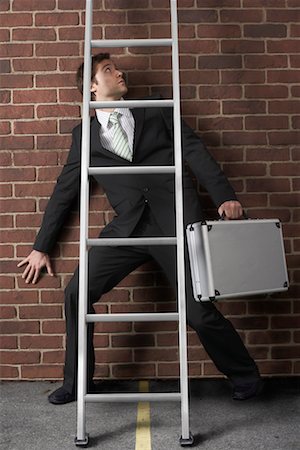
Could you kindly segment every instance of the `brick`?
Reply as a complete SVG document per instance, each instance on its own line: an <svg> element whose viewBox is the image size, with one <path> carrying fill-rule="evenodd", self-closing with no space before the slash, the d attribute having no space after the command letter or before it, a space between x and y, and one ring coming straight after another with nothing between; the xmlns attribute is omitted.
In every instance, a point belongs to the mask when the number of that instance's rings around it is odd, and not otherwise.
<svg viewBox="0 0 300 450"><path fill-rule="evenodd" d="M1 103L10 103L11 99L11 95L10 91L6 90L2 90L1 92L0 90L0 99Z"/></svg>
<svg viewBox="0 0 300 450"><path fill-rule="evenodd" d="M231 9L227 10L225 9L220 11L220 16L221 22L229 23L229 22L233 23L237 22L238 23L246 23L251 22L249 23L262 22L263 20L263 10L261 9L252 9L248 10L244 8L245 9L236 9L238 10Z"/></svg>
<svg viewBox="0 0 300 450"><path fill-rule="evenodd" d="M267 41L267 52L270 53L282 53L287 54L294 53L298 53L298 42L295 40L289 39L286 39L282 40L275 40Z"/></svg>
<svg viewBox="0 0 300 450"><path fill-rule="evenodd" d="M242 318L232 317L230 321L232 322L235 328L240 329L246 330L251 329L266 329L268 326L268 319L267 317L257 316L252 316L250 317L244 317Z"/></svg>
<svg viewBox="0 0 300 450"><path fill-rule="evenodd" d="M51 363L56 364L58 363L63 364L65 360L65 352L63 351L44 351L42 354L42 363L45 364L49 364Z"/></svg>
<svg viewBox="0 0 300 450"><path fill-rule="evenodd" d="M127 347L131 348L142 347L154 347L155 343L154 336L149 334L138 334L136 335L132 335L112 336L112 347Z"/></svg>
<svg viewBox="0 0 300 450"><path fill-rule="evenodd" d="M1 303L4 304L11 304L15 305L24 304L30 304L37 303L38 301L38 292L36 291L32 292L28 291L22 291L14 290L13 292L7 291L2 291L1 294ZM3 263L1 263L1 266L3 266ZM18 271L21 269L17 269Z"/></svg>
<svg viewBox="0 0 300 450"><path fill-rule="evenodd" d="M56 34L54 29L38 28L31 29L27 28L18 28L12 30L12 40L15 41L55 41L56 39Z"/></svg>
<svg viewBox="0 0 300 450"><path fill-rule="evenodd" d="M71 144L71 137L70 135L66 136L63 136L55 134L51 136L37 136L37 149L42 150L51 149L55 149L59 150L64 149L69 149ZM72 122L73 124L77 122L79 120Z"/></svg>
<svg viewBox="0 0 300 450"><path fill-rule="evenodd" d="M209 70L205 71L186 70L181 73L181 83L184 84L202 84L200 83L209 84L214 84L218 83L219 79L219 76L217 71L213 71Z"/></svg>
<svg viewBox="0 0 300 450"><path fill-rule="evenodd" d="M0 314L2 319L12 319L16 317L16 311L15 307L11 306L3 306L1 307L0 308Z"/></svg>
<svg viewBox="0 0 300 450"><path fill-rule="evenodd" d="M0 375L1 379L14 379L19 377L19 371L17 367L9 366L0 366ZM0 7L1 9L1 5L0 3Z"/></svg>
<svg viewBox="0 0 300 450"><path fill-rule="evenodd" d="M29 106L9 106L5 105L0 107L0 118L3 119L18 119L33 118L34 116L34 112L33 107Z"/></svg>
<svg viewBox="0 0 300 450"><path fill-rule="evenodd" d="M207 53L211 54L212 53L216 53L218 50L218 42L213 40L199 40L197 41L184 39L186 40L182 40L179 44L179 50L181 54L194 54L198 55L199 53L202 54Z"/></svg>
<svg viewBox="0 0 300 450"><path fill-rule="evenodd" d="M20 306L19 309L19 313L20 319L30 319L34 318L38 319L49 318L61 318L62 316L62 310L60 306L48 306L41 305L37 306Z"/></svg>
<svg viewBox="0 0 300 450"><path fill-rule="evenodd" d="M282 346L280 347L273 347L271 352L273 360L274 359L292 359L299 358L300 356L300 346Z"/></svg>
<svg viewBox="0 0 300 450"><path fill-rule="evenodd" d="M10 245L1 245L0 247L1 253L1 257L4 258L12 258L14 254L14 250L12 246Z"/></svg>
<svg viewBox="0 0 300 450"><path fill-rule="evenodd" d="M149 4L148 0L131 0L130 3L125 3L119 0L105 0L104 5L105 9L124 9L128 10L133 9L146 9L150 5ZM155 5L155 4L152 6L157 7L162 6L162 2L160 0L159 4Z"/></svg>
<svg viewBox="0 0 300 450"><path fill-rule="evenodd" d="M179 376L179 364L177 363L159 363L158 366L158 376L163 377L174 377L178 378Z"/></svg>
<svg viewBox="0 0 300 450"><path fill-rule="evenodd" d="M3 364L34 364L39 363L40 359L40 352L36 351L36 352L31 351L25 352L27 351L1 351L0 354L0 359Z"/></svg>
<svg viewBox="0 0 300 450"><path fill-rule="evenodd" d="M263 301L251 301L248 306L248 310L249 314L260 314L264 315L269 314L286 314L291 313L291 306L290 302L284 301L279 301L275 302L265 301L261 300Z"/></svg>
<svg viewBox="0 0 300 450"><path fill-rule="evenodd" d="M32 11L47 10L51 10L55 9L55 0L48 0L45 2L41 2L38 0L14 0L13 5L13 11Z"/></svg>
<svg viewBox="0 0 300 450"><path fill-rule="evenodd" d="M296 24L291 24L290 29L290 36L293 37L299 37L300 35L300 25Z"/></svg>
<svg viewBox="0 0 300 450"><path fill-rule="evenodd" d="M0 124L0 133L1 135L5 135L10 134L11 130L10 122L3 122L3 120Z"/></svg>
<svg viewBox="0 0 300 450"><path fill-rule="evenodd" d="M271 70L267 72L267 79L268 83L296 83L300 82L300 72L296 70Z"/></svg>
<svg viewBox="0 0 300 450"><path fill-rule="evenodd" d="M1 333L4 334L35 334L39 332L39 322L37 321L13 321L9 320L11 321L1 321L0 325Z"/></svg>
<svg viewBox="0 0 300 450"><path fill-rule="evenodd" d="M33 18L31 14L21 13L10 13L6 12L2 14L0 14L0 23L5 24L6 27L10 27L25 26L31 26L33 22Z"/></svg>
<svg viewBox="0 0 300 450"><path fill-rule="evenodd" d="M58 42L60 43L40 43L36 44L36 55L39 56L75 56L79 55L79 44L75 43L64 43Z"/></svg>
<svg viewBox="0 0 300 450"><path fill-rule="evenodd" d="M63 377L63 365L59 366L60 365L46 365L42 364L44 365L32 366L27 366L25 365L21 367L21 377L24 379L37 379L48 380L55 379L55 380L64 378Z"/></svg>
<svg viewBox="0 0 300 450"><path fill-rule="evenodd" d="M16 166L52 166L56 166L58 163L58 157L57 153L44 151L42 152L35 152L37 151L29 153L15 153L14 158L14 162ZM22 179L24 180L24 176Z"/></svg>
<svg viewBox="0 0 300 450"><path fill-rule="evenodd" d="M64 320L44 320L42 323L42 333L45 334L64 334L65 332L65 324Z"/></svg>
<svg viewBox="0 0 300 450"><path fill-rule="evenodd" d="M288 117L284 116L272 116L268 115L270 116L264 116L246 117L245 120L245 129L248 130L254 130L283 129L288 129L289 127L289 122Z"/></svg>
<svg viewBox="0 0 300 450"><path fill-rule="evenodd" d="M219 55L216 55L212 56L199 56L198 61L198 65L199 69L215 69L234 68L238 68L242 67L242 60L240 55L225 55L217 56Z"/></svg>
<svg viewBox="0 0 300 450"><path fill-rule="evenodd" d="M21 54L26 57L27 56L28 57L33 55L33 46L34 45L30 44L10 43L5 45L0 48L0 57L7 57L11 58L13 57L17 57Z"/></svg>
<svg viewBox="0 0 300 450"><path fill-rule="evenodd" d="M247 335L247 340L249 344L277 344L281 343L282 344L286 344L291 342L291 332L289 331L273 331L269 330L267 331L249 331Z"/></svg>
<svg viewBox="0 0 300 450"><path fill-rule="evenodd" d="M3 197L12 197L12 185L10 184L6 184L8 185L0 185L0 196Z"/></svg>
<svg viewBox="0 0 300 450"><path fill-rule="evenodd" d="M266 11L266 18L268 22L281 22L279 23L299 22L300 20L300 9L271 9Z"/></svg>
<svg viewBox="0 0 300 450"><path fill-rule="evenodd" d="M68 117L72 116L79 117L80 113L80 108L79 106L67 105L54 105L56 106L48 105L41 105L37 107L37 117L41 118L48 117Z"/></svg>
<svg viewBox="0 0 300 450"><path fill-rule="evenodd" d="M47 77L44 75L36 75L36 87L40 88L41 87L53 87L57 88L57 86L66 87L70 86L73 87L76 85L75 79L75 75L73 73L71 74L54 74L50 76L52 77Z"/></svg>
<svg viewBox="0 0 300 450"><path fill-rule="evenodd" d="M273 68L271 67L282 68L287 67L288 63L288 60L286 55L246 55L244 58L244 63L246 68L254 69L261 68Z"/></svg>
<svg viewBox="0 0 300 450"><path fill-rule="evenodd" d="M85 0L58 0L58 3L57 8L63 10L74 10L72 9L80 10L84 10L85 8Z"/></svg>
<svg viewBox="0 0 300 450"><path fill-rule="evenodd" d="M264 53L265 49L264 44L264 42L255 40L243 40L241 39L237 40L232 39L228 40L222 40L221 43L221 47L222 53L243 53L241 54L250 53Z"/></svg>
<svg viewBox="0 0 300 450"><path fill-rule="evenodd" d="M266 113L266 102L260 100L258 101L251 101L253 100L245 101L241 100L237 101L228 100L224 100L223 103L223 113L226 114L249 114Z"/></svg>
<svg viewBox="0 0 300 450"><path fill-rule="evenodd" d="M3 75L1 76L0 87L3 88L32 88L33 86L33 76L31 75L20 75L11 74L7 75Z"/></svg>
<svg viewBox="0 0 300 450"><path fill-rule="evenodd" d="M290 163L285 163L272 163L270 167L270 172L271 176L298 176L300 172L300 163L294 163L296 162Z"/></svg>
<svg viewBox="0 0 300 450"><path fill-rule="evenodd" d="M4 289L14 289L15 285L14 280L14 278L10 276L1 276L0 274L0 280L1 288Z"/></svg>
<svg viewBox="0 0 300 450"><path fill-rule="evenodd" d="M200 24L197 28L197 34L198 38L233 38L237 38L241 37L241 31L240 26L236 25L225 25L213 24L215 25Z"/></svg>
<svg viewBox="0 0 300 450"><path fill-rule="evenodd" d="M37 72L41 72L46 71L44 72L55 71L57 68L57 62L56 58L23 58L21 59L13 59L12 62L13 67L16 72L26 72L28 71L32 73L32 71ZM33 95L33 97L39 93L38 91L34 91L30 90L29 92ZM26 91L24 93L26 96Z"/></svg>
<svg viewBox="0 0 300 450"><path fill-rule="evenodd" d="M200 86L199 89L199 97L202 99L206 98L211 99L237 98L241 98L242 94L242 88L239 86Z"/></svg>
<svg viewBox="0 0 300 450"><path fill-rule="evenodd" d="M257 71L253 70L249 71L241 70L232 70L228 71L223 71L221 74L221 80L222 84L228 85L229 84L251 84L264 83L265 81L265 75L263 71Z"/></svg>
<svg viewBox="0 0 300 450"><path fill-rule="evenodd" d="M295 129L300 129L300 116L296 116L292 118L292 127Z"/></svg>
<svg viewBox="0 0 300 450"><path fill-rule="evenodd" d="M17 349L18 344L16 336L0 336L0 348L3 349Z"/></svg>
<svg viewBox="0 0 300 450"><path fill-rule="evenodd" d="M52 26L75 25L79 25L79 14L76 12L61 12L57 13L39 13L35 14L35 22L36 26Z"/></svg>
<svg viewBox="0 0 300 450"><path fill-rule="evenodd" d="M159 9L151 11L128 11L127 16L128 14L128 23L133 24L143 23L141 24L149 23L147 24L152 23L159 22L157 23L166 22L170 22L170 16L169 11L165 10L157 10ZM114 23L121 23L120 18L125 21L125 15L123 19L122 15L118 20L114 19ZM111 23L113 22L105 22L107 23ZM102 21L105 18L103 17ZM100 23L104 23L102 22L97 22Z"/></svg>
<svg viewBox="0 0 300 450"><path fill-rule="evenodd" d="M253 85L249 86L245 86L245 97L248 98L287 98L288 96L288 87L283 85Z"/></svg>
<svg viewBox="0 0 300 450"><path fill-rule="evenodd" d="M179 8L178 15L178 19L179 23L202 23L200 22L206 23L217 22L218 20L218 16L217 11L212 9L206 10L201 9L201 10L190 9L186 10L180 10Z"/></svg>
<svg viewBox="0 0 300 450"><path fill-rule="evenodd" d="M300 139L300 131L296 131L278 132L273 131L268 133L268 137L270 145L284 145L289 144L294 145L298 143Z"/></svg>
<svg viewBox="0 0 300 450"><path fill-rule="evenodd" d="M10 73L11 71L11 64L9 60L1 60L0 63L0 73Z"/></svg>
<svg viewBox="0 0 300 450"><path fill-rule="evenodd" d="M234 117L236 118L216 118L200 119L200 126L201 130L242 130L243 126L243 122L242 118Z"/></svg>
<svg viewBox="0 0 300 450"><path fill-rule="evenodd" d="M295 101L291 100L287 101L279 101L273 100L275 101L270 101L269 107L269 111L271 114L282 113L293 114L300 113L300 106L299 101Z"/></svg>
<svg viewBox="0 0 300 450"><path fill-rule="evenodd" d="M136 362L147 361L145 362L158 361L177 361L178 359L178 352L177 348L175 349L163 349L159 348L161 349L151 349L135 350L134 353L134 361Z"/></svg>
<svg viewBox="0 0 300 450"><path fill-rule="evenodd" d="M34 181L35 179L35 168L31 167L25 169L21 171L17 168L10 168L0 169L1 178L2 182L17 181Z"/></svg>
<svg viewBox="0 0 300 450"><path fill-rule="evenodd" d="M3 0L0 5L0 11L8 11L10 8L10 4L9 0Z"/></svg>
<svg viewBox="0 0 300 450"><path fill-rule="evenodd" d="M125 364L114 364L112 367L112 375L117 378L128 378L132 379L133 375L135 379L135 377L141 377L140 373L144 377L150 377L152 378L156 376L155 364L148 364L144 363L140 364L133 364L133 363L129 365Z"/></svg>
<svg viewBox="0 0 300 450"><path fill-rule="evenodd" d="M33 121L20 121L15 123L14 126L14 133L19 134L52 134L56 133L57 129L57 125L56 120L35 120Z"/></svg>
<svg viewBox="0 0 300 450"><path fill-rule="evenodd" d="M246 186L247 192L290 192L291 189L290 184L290 180L288 179L282 178L278 178L276 179L272 178L270 179L252 179L246 180Z"/></svg>
<svg viewBox="0 0 300 450"><path fill-rule="evenodd" d="M62 348L63 346L63 337L61 336L45 336L39 335L41 336L21 336L20 339L20 349L46 349L44 348L51 349Z"/></svg>
<svg viewBox="0 0 300 450"><path fill-rule="evenodd" d="M280 24L281 25L273 24L260 24L258 25L245 25L244 28L244 36L247 37L256 37L254 38L262 37L260 38L267 37L286 37L287 35L287 29L286 25Z"/></svg>
<svg viewBox="0 0 300 450"><path fill-rule="evenodd" d="M267 143L267 141L266 134L263 132L224 132L223 135L223 144L226 145L256 145L254 144L263 145Z"/></svg>

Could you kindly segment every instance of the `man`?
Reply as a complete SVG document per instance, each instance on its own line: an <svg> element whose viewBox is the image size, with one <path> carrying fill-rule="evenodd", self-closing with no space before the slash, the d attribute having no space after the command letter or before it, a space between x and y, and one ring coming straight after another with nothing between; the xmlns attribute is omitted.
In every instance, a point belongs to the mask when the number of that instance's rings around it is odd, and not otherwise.
<svg viewBox="0 0 300 450"><path fill-rule="evenodd" d="M122 108L97 110L95 118L91 120L91 166L169 165L173 165L172 112L170 108L143 108L131 109ZM98 175L94 178L105 190L108 198L117 215L102 231L101 237L172 236L175 232L174 175L166 174L122 175ZM234 387L233 398L243 400L257 395L261 388L260 376L255 363L249 355L239 336L233 327L210 302L200 303L193 299L189 264L187 264L187 322L197 333L204 347L219 370L230 379ZM27 283L37 283L42 267L46 267L49 274L53 276L49 254L55 243L58 234L79 192L80 170L81 125L73 129L71 150L46 209L41 227L31 253L17 265L26 266L22 276ZM118 247L93 247L89 252L89 313L94 312L92 304L99 300L102 294L109 291L129 273L148 260L154 258L166 273L172 286L176 289L176 262L174 246L122 246ZM227 219L238 219L242 214L242 207L228 181L218 165L209 154L200 139L187 125L183 123L183 155L197 179L207 190L215 203L220 215L225 214ZM76 400L78 288L78 267L65 292L65 305L67 337L63 386L49 395L49 402L56 404L62 404ZM97 54L92 60L91 95L97 101L120 101L128 91L122 72L118 70L108 54ZM202 220L203 216L198 196L188 173L184 171L183 177L184 193L184 224ZM92 341L93 324L89 329L88 382L92 384L94 365L94 355ZM78 70L77 77L79 88L82 92L83 63Z"/></svg>

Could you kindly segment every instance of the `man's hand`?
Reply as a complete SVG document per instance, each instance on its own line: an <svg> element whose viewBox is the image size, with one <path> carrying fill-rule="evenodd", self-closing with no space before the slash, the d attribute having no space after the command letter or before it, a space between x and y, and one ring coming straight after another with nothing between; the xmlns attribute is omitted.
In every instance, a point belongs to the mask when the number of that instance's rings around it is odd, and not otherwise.
<svg viewBox="0 0 300 450"><path fill-rule="evenodd" d="M34 284L36 283L39 277L41 271L43 267L47 267L47 271L50 276L54 276L54 272L53 272L48 254L34 250L29 254L29 255L18 264L18 267L20 267L27 263L27 265L22 275L22 278L25 279L25 282L28 283L32 282Z"/></svg>
<svg viewBox="0 0 300 450"><path fill-rule="evenodd" d="M233 200L231 201L227 201L222 204L218 209L218 212L220 216L222 216L224 212L225 216L225 220L240 219L243 215L243 209L241 205L238 201Z"/></svg>

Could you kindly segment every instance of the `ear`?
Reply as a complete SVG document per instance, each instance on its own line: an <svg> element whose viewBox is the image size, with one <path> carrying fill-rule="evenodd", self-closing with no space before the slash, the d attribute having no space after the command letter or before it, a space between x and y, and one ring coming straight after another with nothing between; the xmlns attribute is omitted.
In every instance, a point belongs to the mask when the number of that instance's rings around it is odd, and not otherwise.
<svg viewBox="0 0 300 450"><path fill-rule="evenodd" d="M90 88L90 92L93 93L97 90L97 84L95 82L91 82Z"/></svg>

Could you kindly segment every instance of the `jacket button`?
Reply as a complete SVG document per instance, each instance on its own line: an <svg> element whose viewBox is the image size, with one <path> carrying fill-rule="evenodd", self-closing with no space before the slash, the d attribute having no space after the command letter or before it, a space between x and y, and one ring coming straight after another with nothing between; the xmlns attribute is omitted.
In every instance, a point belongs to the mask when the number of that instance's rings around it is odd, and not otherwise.
<svg viewBox="0 0 300 450"><path fill-rule="evenodd" d="M148 203L148 200L146 199L145 198L144 203Z"/></svg>

